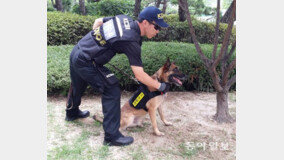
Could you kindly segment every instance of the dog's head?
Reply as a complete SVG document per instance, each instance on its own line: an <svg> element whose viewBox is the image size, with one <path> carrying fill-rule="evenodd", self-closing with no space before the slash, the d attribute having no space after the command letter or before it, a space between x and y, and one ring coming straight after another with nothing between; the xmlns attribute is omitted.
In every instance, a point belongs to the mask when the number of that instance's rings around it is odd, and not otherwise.
<svg viewBox="0 0 284 160"><path fill-rule="evenodd" d="M183 82L186 78L184 74L180 71L178 66L174 63L176 62L170 62L169 57L166 62L161 69L161 73L159 77L160 80L164 82L167 82L171 84L175 84L177 86L181 86Z"/></svg>

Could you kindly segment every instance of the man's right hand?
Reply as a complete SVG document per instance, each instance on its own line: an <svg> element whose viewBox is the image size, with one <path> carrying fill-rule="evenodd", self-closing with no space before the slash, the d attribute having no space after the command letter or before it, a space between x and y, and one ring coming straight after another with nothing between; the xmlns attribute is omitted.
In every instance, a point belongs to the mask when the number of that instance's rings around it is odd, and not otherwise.
<svg viewBox="0 0 284 160"><path fill-rule="evenodd" d="M164 93L168 92L170 88L170 84L168 83L163 83L165 82L161 83L161 84L158 90Z"/></svg>

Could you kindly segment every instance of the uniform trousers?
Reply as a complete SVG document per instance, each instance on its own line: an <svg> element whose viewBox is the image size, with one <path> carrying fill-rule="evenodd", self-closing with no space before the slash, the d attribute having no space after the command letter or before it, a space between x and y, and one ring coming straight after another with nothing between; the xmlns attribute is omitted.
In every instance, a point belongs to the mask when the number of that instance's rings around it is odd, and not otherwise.
<svg viewBox="0 0 284 160"><path fill-rule="evenodd" d="M115 140L123 135L119 132L120 122L120 115L121 117L120 104L121 93L119 83L116 83L111 85L107 83L103 76L98 70L98 66L90 60L88 60L84 57L80 49L77 44L73 49L70 55L70 71L72 92L67 101L67 110L66 108L67 115L71 116L77 113L79 109L79 105L81 104L81 97L85 90L88 85L97 90L102 94L102 99L101 99L104 118L103 121L103 128L105 132L105 140Z"/></svg>

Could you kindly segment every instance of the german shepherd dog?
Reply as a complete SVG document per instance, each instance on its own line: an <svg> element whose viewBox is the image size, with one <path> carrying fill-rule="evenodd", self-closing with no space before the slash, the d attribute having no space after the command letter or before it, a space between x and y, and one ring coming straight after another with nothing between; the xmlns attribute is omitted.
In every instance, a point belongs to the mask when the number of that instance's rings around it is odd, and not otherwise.
<svg viewBox="0 0 284 160"><path fill-rule="evenodd" d="M170 126L173 124L166 120L162 110L161 104L165 99L167 94L163 94L165 95L160 95L155 97L151 99L146 103L146 107L149 111L147 112L143 109L136 109L130 106L129 101L126 102L123 106L121 110L120 130L124 130L129 127L136 127L134 126L142 127L143 121L147 113L149 114L155 135L159 136L163 136L165 134L162 132L160 132L157 126L156 117L156 111L157 109L161 119L166 126ZM181 86L183 81L185 80L185 75L179 71L178 65L177 67L174 62L170 62L169 58L168 58L166 63L154 74L151 77L156 80L160 82L166 82L171 84L175 84L177 86ZM94 116L93 118L98 121L102 122L102 119L98 117ZM151 92L155 90L156 89L151 88L147 87Z"/></svg>

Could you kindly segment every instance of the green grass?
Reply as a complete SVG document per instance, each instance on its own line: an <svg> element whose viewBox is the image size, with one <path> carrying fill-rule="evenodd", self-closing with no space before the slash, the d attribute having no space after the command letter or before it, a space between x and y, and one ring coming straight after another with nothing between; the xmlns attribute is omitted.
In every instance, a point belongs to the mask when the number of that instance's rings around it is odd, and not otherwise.
<svg viewBox="0 0 284 160"><path fill-rule="evenodd" d="M77 142L70 145L71 144L65 144L55 148L48 153L48 157L51 159L84 159L82 158L86 156L82 154L86 148L86 146L81 142L79 143Z"/></svg>
<svg viewBox="0 0 284 160"><path fill-rule="evenodd" d="M195 147L191 148L187 147L185 143L183 143L179 145L179 147L180 155L184 158L189 159L193 157L191 156L194 156L198 151L198 150L202 149L199 147Z"/></svg>
<svg viewBox="0 0 284 160"><path fill-rule="evenodd" d="M94 123L93 123L95 127L101 127L102 125L102 123L98 121L94 121Z"/></svg>
<svg viewBox="0 0 284 160"><path fill-rule="evenodd" d="M53 108L54 106L50 104L47 104L47 112L48 116L47 114L48 121L49 123L53 123L54 121L55 116L53 110Z"/></svg>
<svg viewBox="0 0 284 160"><path fill-rule="evenodd" d="M145 127L129 127L131 128L127 128L128 133L129 132L134 132L132 133L139 132L143 132L145 129Z"/></svg>
<svg viewBox="0 0 284 160"><path fill-rule="evenodd" d="M130 152L132 160L145 160L146 158L145 154L141 146L139 146L139 147L133 150L131 154Z"/></svg>
<svg viewBox="0 0 284 160"><path fill-rule="evenodd" d="M235 134L231 134L231 138L234 140L236 140L236 135Z"/></svg>
<svg viewBox="0 0 284 160"><path fill-rule="evenodd" d="M236 116L236 108L235 107L233 108L229 108L229 112L234 119Z"/></svg>
<svg viewBox="0 0 284 160"><path fill-rule="evenodd" d="M81 145L79 146L62 145L62 146L55 148L55 150L54 150L56 153L54 158L57 159L80 159L81 157L81 155L84 149Z"/></svg>
<svg viewBox="0 0 284 160"><path fill-rule="evenodd" d="M229 100L234 101L232 102L236 102L236 93L234 92L230 93L229 94Z"/></svg>
<svg viewBox="0 0 284 160"><path fill-rule="evenodd" d="M109 151L107 150L100 150L99 152L95 152L87 143L87 140L93 135L92 132L91 132L84 130L83 130L80 135L75 138L75 141L74 139L70 145L66 140L65 143L60 146L54 148L50 151L48 153L48 159L69 159L75 160L80 159L92 159L93 155L102 155L102 157L104 157L108 156L107 152ZM67 135L65 134L64 134L62 135Z"/></svg>
<svg viewBox="0 0 284 160"><path fill-rule="evenodd" d="M127 128L128 133L129 133L132 134L130 133L142 132L151 125L149 122L144 122L142 127L139 127L139 126Z"/></svg>
<svg viewBox="0 0 284 160"><path fill-rule="evenodd" d="M169 156L172 155L178 156L184 159L190 159L199 152L202 148L202 147L195 146L192 148L191 148L184 143L182 143L175 147L178 150L176 150L160 148L159 151L159 152L164 153L167 157L171 157Z"/></svg>
<svg viewBox="0 0 284 160"><path fill-rule="evenodd" d="M103 147L97 150L90 147L88 143L90 138L95 137L100 135L100 131L97 127L93 128L93 125L89 124L85 124L80 121L74 121L70 122L64 121L64 124L61 124L56 121L56 117L59 115L55 113L54 107L56 106L49 104L47 105L48 117L48 135L47 139L50 141L53 146L47 153L47 159L52 160L56 159L57 160L66 160L91 159L97 159L101 157L105 158L109 155L107 150ZM67 139L68 135L72 132L77 131L78 127L82 130L79 134L71 139ZM55 138L54 140L50 138ZM94 156L99 156L96 158Z"/></svg>
<svg viewBox="0 0 284 160"><path fill-rule="evenodd" d="M104 159L110 155L109 148L109 146L108 145L104 145L102 146L95 151L95 154L98 159Z"/></svg>
<svg viewBox="0 0 284 160"><path fill-rule="evenodd" d="M78 120L76 120L69 122L68 120L67 123L70 124L75 125L81 127L85 126L86 125L82 122Z"/></svg>
<svg viewBox="0 0 284 160"><path fill-rule="evenodd" d="M175 123L180 122L183 120L179 119L175 119L174 122L177 122Z"/></svg>

